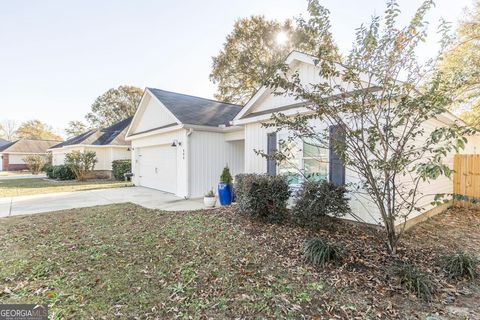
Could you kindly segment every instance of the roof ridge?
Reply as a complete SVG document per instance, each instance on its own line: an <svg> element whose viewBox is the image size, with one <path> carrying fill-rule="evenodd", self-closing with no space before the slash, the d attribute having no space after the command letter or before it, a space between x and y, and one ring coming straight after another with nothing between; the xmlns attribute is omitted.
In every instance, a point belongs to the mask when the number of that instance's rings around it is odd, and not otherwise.
<svg viewBox="0 0 480 320"><path fill-rule="evenodd" d="M208 98L201 97L188 94L180 93L172 91L161 89L149 87L145 87L150 90L152 90L150 89L162 91L164 92L176 94L190 97L200 99L206 100L218 103L225 104L226 104L243 108L243 106L241 105L228 102L225 102Z"/></svg>

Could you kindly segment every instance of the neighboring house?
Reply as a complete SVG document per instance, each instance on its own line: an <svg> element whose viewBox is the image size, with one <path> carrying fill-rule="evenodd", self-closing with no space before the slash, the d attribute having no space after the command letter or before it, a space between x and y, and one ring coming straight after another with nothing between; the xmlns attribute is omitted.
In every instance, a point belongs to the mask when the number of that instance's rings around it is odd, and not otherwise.
<svg viewBox="0 0 480 320"><path fill-rule="evenodd" d="M28 169L23 159L29 155L37 155L46 156L48 149L52 146L59 143L59 141L47 140L41 140L22 139L12 142L8 142L0 145L0 154L1 158L0 165L0 171L15 171Z"/></svg>
<svg viewBox="0 0 480 320"><path fill-rule="evenodd" d="M101 178L110 178L112 175L112 161L116 160L131 159L130 143L125 140L126 132L133 118L131 117L122 121L107 128L101 129L94 129L55 145L48 150L52 153L52 165L60 165L64 164L65 154L76 150L81 152L86 151L92 151L96 152L97 162L95 165L94 172L95 176Z"/></svg>
<svg viewBox="0 0 480 320"><path fill-rule="evenodd" d="M168 192L181 197L202 197L208 190L216 188L224 165L229 165L233 176L244 171L244 143L243 128L229 126L229 122L241 111L241 106L211 100L147 87L127 134L127 140L132 142L132 169L134 174L133 181L136 185L143 186Z"/></svg>
<svg viewBox="0 0 480 320"><path fill-rule="evenodd" d="M4 139L0 138L0 147L9 143L10 142Z"/></svg>
<svg viewBox="0 0 480 320"><path fill-rule="evenodd" d="M297 101L293 96L275 94L270 88L264 86L254 95L232 122L233 126L244 126L245 162L244 172L251 173L285 174L289 176L289 180L293 187L299 186L302 182L302 178L294 167L288 164L277 165L276 163L256 154L253 150L262 150L267 153L279 148L279 141L287 137L288 132L281 132L275 133L275 128L265 128L261 124L270 121L272 113L280 112L286 115L293 115L299 113L309 112L302 102ZM297 147L296 157L289 160L308 174L313 174L336 183L347 184L358 181L358 177L351 171L344 167L329 149L313 148L299 140ZM319 73L313 57L299 52L293 52L288 57L286 61L290 68L299 72L300 78L304 84L319 82ZM363 197L358 196L354 191L348 195L351 199L350 204L353 212L363 222L377 224L380 220L380 215L375 205ZM453 193L453 181L445 177L441 177L428 183L423 183L419 189L425 194L444 193ZM437 127L451 123L458 119L450 113L445 113L435 119L424 121L425 136ZM479 137L469 137L469 143L463 153L476 153L480 143ZM434 196L426 196L422 204L427 211L434 208L430 205ZM321 130L327 129L325 124L317 122L310 124ZM446 159L453 169L453 154ZM410 218L416 217L413 214Z"/></svg>

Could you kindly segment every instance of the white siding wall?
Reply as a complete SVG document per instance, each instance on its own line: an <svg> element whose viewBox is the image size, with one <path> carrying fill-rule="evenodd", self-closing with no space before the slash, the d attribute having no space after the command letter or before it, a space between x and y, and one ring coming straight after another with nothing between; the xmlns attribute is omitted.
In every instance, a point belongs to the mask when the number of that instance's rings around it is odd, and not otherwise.
<svg viewBox="0 0 480 320"><path fill-rule="evenodd" d="M137 132L141 132L173 123L176 123L176 121L172 115L166 111L164 106L163 106L155 99L149 95L148 93L143 102L140 111L142 113L137 115L135 121L132 125L132 129L130 133L132 134Z"/></svg>
<svg viewBox="0 0 480 320"><path fill-rule="evenodd" d="M188 197L187 180L187 163L188 151L186 147L186 130L181 129L170 132L153 135L141 138L136 138L132 140L132 146L133 150L132 155L132 170L134 174L133 181L137 186L139 182L138 177L139 168L138 167L138 149L142 147L161 145L171 145L174 140L178 140L181 144L181 146L177 146L177 187L177 191L175 194L180 197Z"/></svg>
<svg viewBox="0 0 480 320"><path fill-rule="evenodd" d="M65 154L74 151L74 150L82 152L85 151L92 151L96 153L97 162L94 169L97 170L112 170L112 161L114 160L129 159L131 156L127 146L123 147L87 147L78 146L74 147L63 148L56 150L52 150L52 161L53 165L60 165L64 164Z"/></svg>
<svg viewBox="0 0 480 320"><path fill-rule="evenodd" d="M65 154L68 152L63 149L58 150L54 149L53 151L52 149L52 164L55 165L60 165L64 164L65 156Z"/></svg>
<svg viewBox="0 0 480 320"><path fill-rule="evenodd" d="M244 168L244 141L226 141L226 134L222 133L199 131L193 131L188 140L190 155L189 175L190 193L190 197L201 197L210 189L216 190L221 173L225 165L229 166L232 176L243 172Z"/></svg>
<svg viewBox="0 0 480 320"><path fill-rule="evenodd" d="M254 150L261 150L266 151L267 147L267 128L262 127L260 123L254 123L245 125L245 173L266 173L267 169L267 163L266 159L255 153Z"/></svg>

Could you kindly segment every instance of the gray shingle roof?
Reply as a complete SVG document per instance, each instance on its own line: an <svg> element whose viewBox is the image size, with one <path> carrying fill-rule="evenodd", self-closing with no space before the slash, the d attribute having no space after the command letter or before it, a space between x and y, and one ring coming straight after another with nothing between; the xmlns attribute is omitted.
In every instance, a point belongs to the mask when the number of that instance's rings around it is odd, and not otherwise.
<svg viewBox="0 0 480 320"><path fill-rule="evenodd" d="M185 124L211 126L228 125L231 120L239 113L243 106L227 103L225 103L208 99L152 88L146 88L170 110L181 123Z"/></svg>
<svg viewBox="0 0 480 320"><path fill-rule="evenodd" d="M39 140L23 139L19 139L21 140L14 141L0 147L0 152L5 153L34 153L32 154L46 153L48 149L60 141L48 140Z"/></svg>
<svg viewBox="0 0 480 320"><path fill-rule="evenodd" d="M10 142L4 139L0 138L0 147L5 145L9 143L10 143Z"/></svg>
<svg viewBox="0 0 480 320"><path fill-rule="evenodd" d="M52 149L66 146L75 145L131 145L125 139L126 132L131 122L133 117L130 117L107 128L101 129L94 129L69 139L63 142L53 146Z"/></svg>

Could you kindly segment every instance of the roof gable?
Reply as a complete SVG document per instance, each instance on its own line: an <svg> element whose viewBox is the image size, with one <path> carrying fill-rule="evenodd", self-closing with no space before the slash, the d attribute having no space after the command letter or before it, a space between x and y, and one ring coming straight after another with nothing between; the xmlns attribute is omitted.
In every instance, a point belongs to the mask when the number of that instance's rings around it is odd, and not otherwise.
<svg viewBox="0 0 480 320"><path fill-rule="evenodd" d="M292 96L279 95L275 95L273 90L264 84L252 97L245 105L241 112L237 114L234 120L238 120L246 117L253 112L260 112L265 113L266 110L272 109L300 102ZM285 64L289 65L292 70L291 72L298 70L305 79L307 81L314 81L316 69L315 62L315 57L307 54L296 51L292 51L285 60ZM316 75L318 76L318 71Z"/></svg>
<svg viewBox="0 0 480 320"><path fill-rule="evenodd" d="M0 147L0 152L5 153L28 153L37 154L46 153L48 149L52 147L53 145L58 144L58 141L52 140L43 140L23 139L19 139L21 140L14 141Z"/></svg>
<svg viewBox="0 0 480 320"><path fill-rule="evenodd" d="M209 99L157 89L151 88L146 88L183 124L210 126L217 127L221 125L229 125L229 122L239 113L243 106L221 102Z"/></svg>
<svg viewBox="0 0 480 320"><path fill-rule="evenodd" d="M126 136L130 136L155 130L163 127L175 125L180 123L180 119L179 121L148 89L146 89L138 107Z"/></svg>
<svg viewBox="0 0 480 320"><path fill-rule="evenodd" d="M218 127L222 125L228 126L233 119L242 108L241 106L193 96L152 88L146 88L143 96L128 132L127 137L162 129L170 128L176 125L194 125L201 126Z"/></svg>
<svg viewBox="0 0 480 320"><path fill-rule="evenodd" d="M75 145L95 145L99 146L118 145L129 145L129 143L125 141L125 137L126 131L132 120L132 116L109 127L102 129L97 129L91 130L69 139L61 143L55 145L50 148L52 149Z"/></svg>

